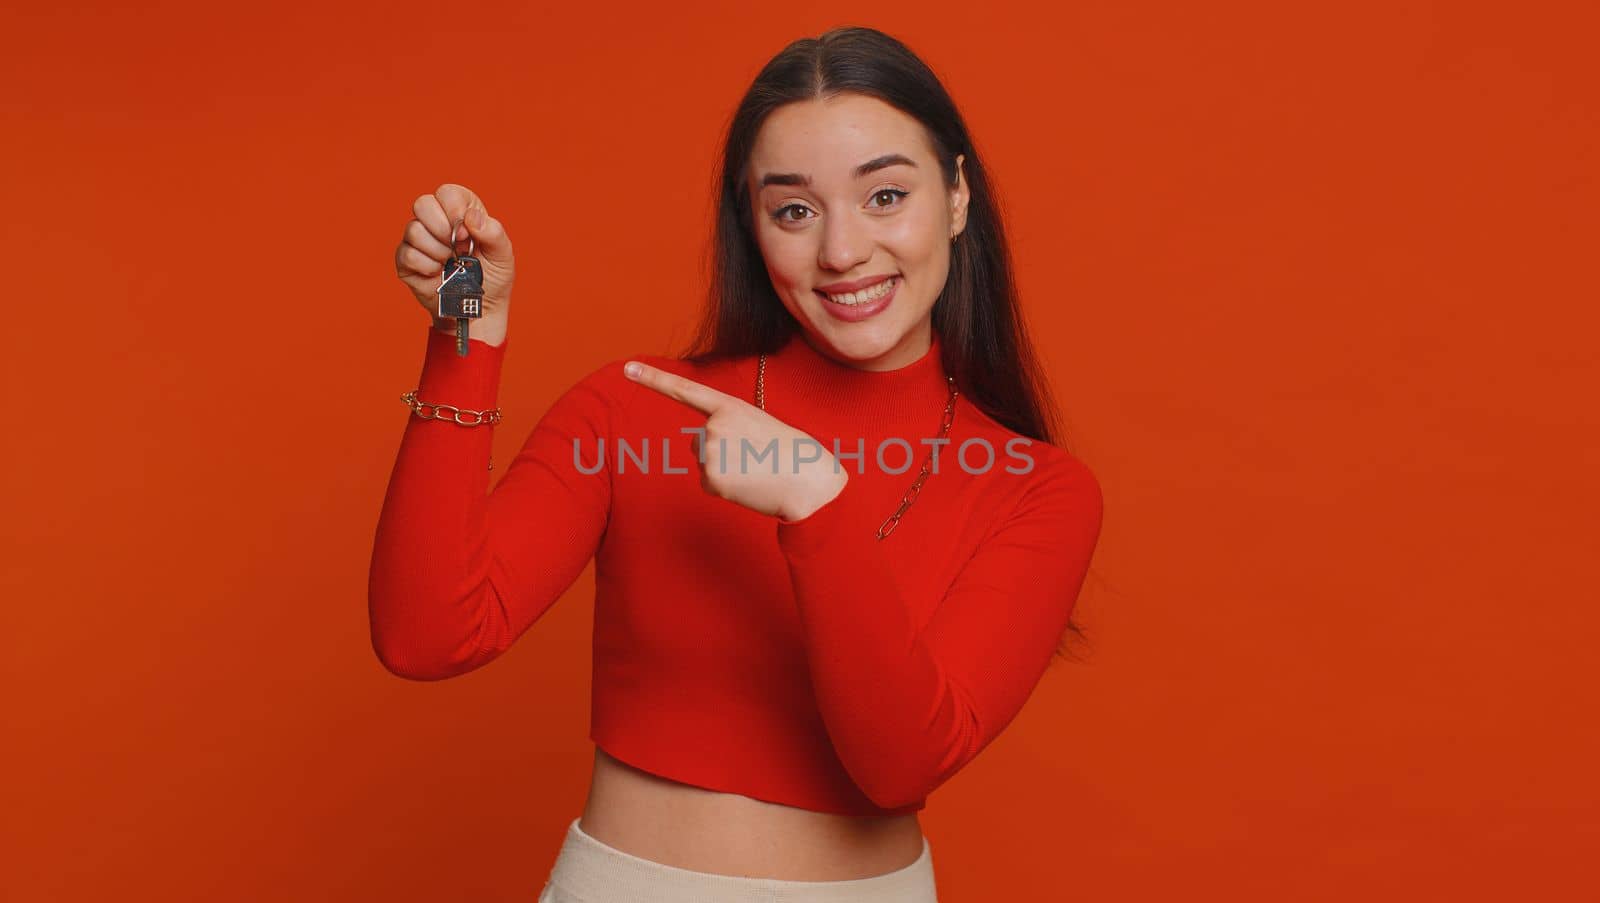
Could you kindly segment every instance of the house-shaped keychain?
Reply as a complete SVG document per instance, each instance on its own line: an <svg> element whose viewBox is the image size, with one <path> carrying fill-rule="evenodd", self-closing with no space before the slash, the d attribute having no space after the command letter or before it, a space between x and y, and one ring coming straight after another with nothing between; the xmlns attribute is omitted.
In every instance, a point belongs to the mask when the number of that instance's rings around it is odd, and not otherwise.
<svg viewBox="0 0 1600 903"><path fill-rule="evenodd" d="M467 355L468 320L482 317L483 296L481 263L473 256L452 257L445 265L446 276L436 290L438 297L438 317L442 319L453 319L457 320L458 354Z"/></svg>
<svg viewBox="0 0 1600 903"><path fill-rule="evenodd" d="M480 263L473 257L458 257L451 260L446 266L448 274L436 291L439 297L438 316L443 319L454 318L481 318L483 293Z"/></svg>

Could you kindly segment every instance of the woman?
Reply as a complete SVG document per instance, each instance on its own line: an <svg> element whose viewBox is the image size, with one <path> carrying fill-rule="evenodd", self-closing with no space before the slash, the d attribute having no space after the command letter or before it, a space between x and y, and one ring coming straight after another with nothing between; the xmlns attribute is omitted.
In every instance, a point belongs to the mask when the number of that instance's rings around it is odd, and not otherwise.
<svg viewBox="0 0 1600 903"><path fill-rule="evenodd" d="M732 120L723 155L710 305L691 355L611 360L576 383L543 416L493 492L485 495L514 268L509 237L475 194L455 184L419 198L397 254L398 274L430 312L449 256L475 249L483 271L483 317L470 322L469 354L457 354L454 322L436 319L376 537L370 600L375 651L394 673L434 680L476 669L504 652L596 560L593 709L594 777L583 813L571 823L540 901L936 900L931 851L917 816L928 794L972 759L1016 716L1057 649L1098 537L1102 496L1088 468L1051 442L1047 406L1015 305L1003 233L981 165L951 100L931 72L899 42L870 28L843 28L789 45L762 70Z"/></svg>

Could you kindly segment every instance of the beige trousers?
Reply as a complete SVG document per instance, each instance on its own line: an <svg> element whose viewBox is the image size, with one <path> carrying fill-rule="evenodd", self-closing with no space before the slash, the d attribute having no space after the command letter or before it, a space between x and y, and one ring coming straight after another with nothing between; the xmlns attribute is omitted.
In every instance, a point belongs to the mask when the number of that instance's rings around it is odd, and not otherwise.
<svg viewBox="0 0 1600 903"><path fill-rule="evenodd" d="M732 876L688 870L637 857L600 842L578 828L581 817L572 820L550 876L538 899L538 903L938 903L930 847L925 836L921 856L905 868L868 878L818 882Z"/></svg>

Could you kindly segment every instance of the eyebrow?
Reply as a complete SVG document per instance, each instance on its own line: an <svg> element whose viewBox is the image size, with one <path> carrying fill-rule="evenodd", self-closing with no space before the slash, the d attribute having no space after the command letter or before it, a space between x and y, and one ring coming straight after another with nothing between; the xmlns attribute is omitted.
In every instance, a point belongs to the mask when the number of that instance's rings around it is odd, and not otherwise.
<svg viewBox="0 0 1600 903"><path fill-rule="evenodd" d="M915 167L915 162L900 153L890 153L875 158L855 168L853 177L858 179L873 172L890 166L903 164ZM811 181L810 176L798 173L766 173L761 178L758 188L764 188L770 185L797 185L810 187Z"/></svg>

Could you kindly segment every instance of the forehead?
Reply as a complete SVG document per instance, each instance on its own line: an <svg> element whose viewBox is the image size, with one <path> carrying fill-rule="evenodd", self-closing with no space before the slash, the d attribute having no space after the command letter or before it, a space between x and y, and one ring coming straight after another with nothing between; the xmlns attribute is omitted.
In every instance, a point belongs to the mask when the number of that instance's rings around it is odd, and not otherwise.
<svg viewBox="0 0 1600 903"><path fill-rule="evenodd" d="M766 172L796 172L810 175L816 181L851 178L851 170L872 157L896 151L921 162L932 157L921 123L906 113L874 97L844 93L830 98L792 102L776 109L764 120L753 145L748 168L752 182Z"/></svg>

